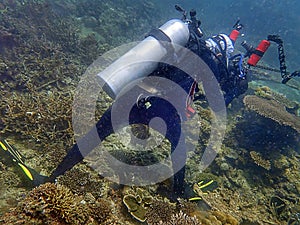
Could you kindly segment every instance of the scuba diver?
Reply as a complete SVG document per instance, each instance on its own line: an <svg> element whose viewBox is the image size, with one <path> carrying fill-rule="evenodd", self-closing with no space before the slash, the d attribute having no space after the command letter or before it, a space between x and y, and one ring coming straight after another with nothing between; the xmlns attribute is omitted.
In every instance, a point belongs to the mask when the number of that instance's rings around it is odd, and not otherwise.
<svg viewBox="0 0 300 225"><path fill-rule="evenodd" d="M286 82L293 77L300 76L299 70L291 74L286 71L282 41L278 35L269 35L268 40L264 40L255 48L243 41L242 46L246 49L246 53L233 55L235 43L243 26L238 19L229 35L221 34L205 39L200 27L201 23L196 17L196 11L191 9L189 19L186 11L176 4L175 8L184 15L181 20L173 19L167 22L158 29L152 30L144 40L114 63L108 68L122 68L122 63L132 61L128 68L112 73L109 69L97 75L99 79L105 84L103 88L107 94L115 100L112 107L109 108L91 130L81 138L77 142L68 152L63 160L49 177L35 179L29 175L36 184L48 181L53 181L82 160L107 137L114 133L114 129L120 129L126 125L141 124L149 127L151 120L155 118L160 118L165 122L166 128L158 126L151 127L164 135L171 143L171 157L173 173L173 185L174 193L178 196L184 195L185 187L185 166L187 158L187 151L185 143L185 138L182 131L182 123L195 115L196 111L192 108L192 102L203 96L195 95L199 90L198 86L199 82L191 73L201 73L214 76L219 85L221 93L208 93L205 89L205 94L220 95L223 103L218 101L211 107L214 112L222 109L221 105L227 106L236 98L246 92L248 88L248 79L247 75L251 67L257 66L258 62L270 46L270 41L275 42L278 46L282 84ZM162 77L177 85L171 86L167 91L164 84L161 92L166 92L176 100L175 105L166 98L161 97L151 90L160 89L159 84L149 89L142 85L135 85L124 93L123 88L132 82L153 77ZM112 117L112 111L113 107L122 115L126 115L123 104L129 99L136 99L136 103L131 107L128 118L120 118L117 124L113 124ZM178 46L182 46L190 51L204 62L204 68L199 64L193 64L191 60L183 54ZM176 67L178 61L187 68L192 67L192 72ZM179 85L185 91L184 95L176 90ZM126 183L125 179L119 183ZM26 170L27 175L30 170ZM209 69L204 73L203 70Z"/></svg>
<svg viewBox="0 0 300 225"><path fill-rule="evenodd" d="M196 112L192 106L192 102L198 99L193 97L199 90L197 80L189 74L198 73L203 73L197 64L189 65L192 60L180 51L176 51L176 44L184 47L200 58L211 72L206 75L215 77L223 93L219 93L224 106L229 104L235 98L247 90L246 72L242 66L242 54L231 58L234 48L234 43L238 37L239 31L243 26L237 22L234 26L234 30L230 36L222 34L204 40L200 27L201 23L196 17L196 11L192 10L188 19L185 11L180 6L175 7L184 14L182 20L174 19L167 22L158 29L152 30L143 41L110 66L112 68L122 68L124 62L132 62L127 69L102 73L98 76L105 84L103 88L115 101L112 106L104 113L93 129L80 139L50 176L51 182L61 175L83 159L90 152L117 129L121 129L125 124L130 125L139 124L149 127L153 118L161 118L167 127L155 126L150 127L164 135L171 145L171 158L173 174L173 189L176 196L183 196L185 191L185 166L187 158L187 152L184 135L182 131L182 123L193 116ZM146 88L143 84L136 85L124 92L123 88L129 83L133 82L138 78L151 78L161 77L171 81L168 85L145 83L152 88ZM129 117L120 117L117 124L113 124L112 107L120 115L126 115L124 105L130 99L136 99L136 103L130 110ZM146 180L149 173L141 174L135 171L140 180ZM118 174L121 184L130 182L122 174ZM213 111L218 111L222 104L216 101ZM151 53L155 56L161 52L167 52L160 58L152 58ZM184 71L177 65L184 65L193 72ZM155 92L168 92L167 97L160 96ZM178 85L185 93L178 93ZM121 173L126 169L119 169ZM145 62L146 66L139 64ZM138 59L132 59L137 55ZM136 65L140 65L137 70ZM177 102L172 102L171 99Z"/></svg>

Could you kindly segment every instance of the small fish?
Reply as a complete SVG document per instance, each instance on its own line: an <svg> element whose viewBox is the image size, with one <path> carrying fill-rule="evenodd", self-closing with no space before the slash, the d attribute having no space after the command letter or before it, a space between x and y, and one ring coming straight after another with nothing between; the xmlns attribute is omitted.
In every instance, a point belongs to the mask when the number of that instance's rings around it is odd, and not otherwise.
<svg viewBox="0 0 300 225"><path fill-rule="evenodd" d="M207 193L207 191L211 191L217 188L218 185L216 181L212 180L204 180L206 181L201 181L193 185L193 189L194 191L198 196L190 198L189 197L189 201L196 201L204 199L201 197Z"/></svg>

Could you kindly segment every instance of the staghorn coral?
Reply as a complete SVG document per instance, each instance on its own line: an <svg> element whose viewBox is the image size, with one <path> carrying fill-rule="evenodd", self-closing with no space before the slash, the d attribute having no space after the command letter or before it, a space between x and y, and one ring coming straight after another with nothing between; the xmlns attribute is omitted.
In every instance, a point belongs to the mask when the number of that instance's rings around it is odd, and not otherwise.
<svg viewBox="0 0 300 225"><path fill-rule="evenodd" d="M271 168L271 162L268 160L263 159L261 155L262 154L258 154L260 153L254 151L250 151L250 155L253 160L255 163L257 165L267 170L270 170Z"/></svg>
<svg viewBox="0 0 300 225"><path fill-rule="evenodd" d="M17 92L8 93L0 99L1 104L0 109L3 125L3 130L0 130L1 134L12 134L29 142L33 142L37 146L42 148L38 155L42 152L48 157L47 166L52 167L65 155L65 149L73 145L74 141L73 132L71 121L72 114L71 110L72 100L72 94L69 92L64 93L58 92L40 92L34 91L30 93L15 93Z"/></svg>
<svg viewBox="0 0 300 225"><path fill-rule="evenodd" d="M161 222L157 224L166 225L201 225L201 223L196 219L198 218L189 216L181 211L180 212L172 215L170 221L166 222Z"/></svg>
<svg viewBox="0 0 300 225"><path fill-rule="evenodd" d="M278 219L282 217L285 212L286 214L287 209L287 205L284 200L277 196L272 196L270 199L269 204L269 208L272 214Z"/></svg>
<svg viewBox="0 0 300 225"><path fill-rule="evenodd" d="M244 97L244 103L247 108L254 111L260 115L271 119L281 125L289 126L299 133L300 133L300 119L295 116L289 113L285 110L284 106L273 100L267 100L256 96L250 95Z"/></svg>
<svg viewBox="0 0 300 225"><path fill-rule="evenodd" d="M8 95L4 102L5 114L2 120L5 126L4 131L1 132L12 132L16 134L20 134L26 137L31 137L38 143L52 142L58 139L67 141L65 143L73 143L72 136L72 126L70 122L71 118L71 110L72 98L68 92L64 94L57 92L34 92L29 94L28 93L20 94L13 93Z"/></svg>

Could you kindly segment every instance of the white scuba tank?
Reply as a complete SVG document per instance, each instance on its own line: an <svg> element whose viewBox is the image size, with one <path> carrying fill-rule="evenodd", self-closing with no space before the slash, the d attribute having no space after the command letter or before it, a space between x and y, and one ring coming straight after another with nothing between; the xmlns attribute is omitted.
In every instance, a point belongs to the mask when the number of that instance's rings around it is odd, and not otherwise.
<svg viewBox="0 0 300 225"><path fill-rule="evenodd" d="M152 36L148 36L142 41L110 65L104 70L97 75L101 82L104 82L103 90L111 97L112 97L114 100L124 87L134 81L140 78L144 78L153 72L157 67L161 59L167 55L168 51L164 44L156 38ZM172 49L176 54L176 45L185 46L189 40L190 34L189 29L187 24L181 20L177 19L173 19L168 21L158 29L163 33L163 35L167 36L170 42L173 47Z"/></svg>

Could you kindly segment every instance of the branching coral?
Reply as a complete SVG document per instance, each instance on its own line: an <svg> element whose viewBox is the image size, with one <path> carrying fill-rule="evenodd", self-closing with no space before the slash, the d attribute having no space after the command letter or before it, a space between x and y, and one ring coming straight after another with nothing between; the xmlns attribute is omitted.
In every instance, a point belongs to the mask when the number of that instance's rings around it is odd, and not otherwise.
<svg viewBox="0 0 300 225"><path fill-rule="evenodd" d="M73 194L69 189L62 185L57 185L50 183L45 184L33 189L19 204L16 208L12 210L3 217L1 221L5 224L89 224L101 224L110 218L111 214L111 206L109 202L102 199L89 203L85 201L84 197ZM95 219L98 223L92 223Z"/></svg>
<svg viewBox="0 0 300 225"><path fill-rule="evenodd" d="M106 200L102 199L99 199L92 204L89 207L91 211L91 216L100 224L102 224L110 218L111 214L111 207L110 203Z"/></svg>
<svg viewBox="0 0 300 225"><path fill-rule="evenodd" d="M175 212L175 208L174 205L170 204L171 203L165 201L155 200L151 205L150 209L147 211L146 215L147 219L147 223L150 225L154 225L162 223L166 223L169 221L170 221L172 214L176 213Z"/></svg>
<svg viewBox="0 0 300 225"><path fill-rule="evenodd" d="M257 153L259 152L251 151L250 154L251 157L255 163L256 164L261 167L267 170L270 170L271 168L271 162L268 160L263 159L261 155L262 154Z"/></svg>
<svg viewBox="0 0 300 225"><path fill-rule="evenodd" d="M175 214L172 215L170 221L164 223L160 223L158 224L167 225L201 225L201 223L196 219L198 218L189 216L181 211L179 213Z"/></svg>
<svg viewBox="0 0 300 225"><path fill-rule="evenodd" d="M66 148L71 146L74 141L71 120L72 113L71 112L72 97L70 93L48 92L34 92L32 93L10 93L0 100L1 104L0 108L0 112L2 112L2 120L4 128L0 133L10 133L14 135L18 135L27 140L34 140L36 144L41 146L43 150L42 152L46 154L50 163L55 164L59 159L63 157Z"/></svg>
<svg viewBox="0 0 300 225"><path fill-rule="evenodd" d="M22 223L26 224L34 222L36 224L48 224L52 221L59 222L56 224L84 224L88 219L88 214L89 210L87 205L81 203L82 199L77 197L67 188L63 186L48 183L34 189L19 203L18 207L4 217L4 220L7 224L12 223Z"/></svg>
<svg viewBox="0 0 300 225"><path fill-rule="evenodd" d="M93 173L90 171L84 171L84 170L77 167L68 171L62 176L58 177L57 182L71 189L75 194L82 195L88 193L92 194L96 198L100 197L104 195L104 186L102 182L99 182L99 178L97 173Z"/></svg>

